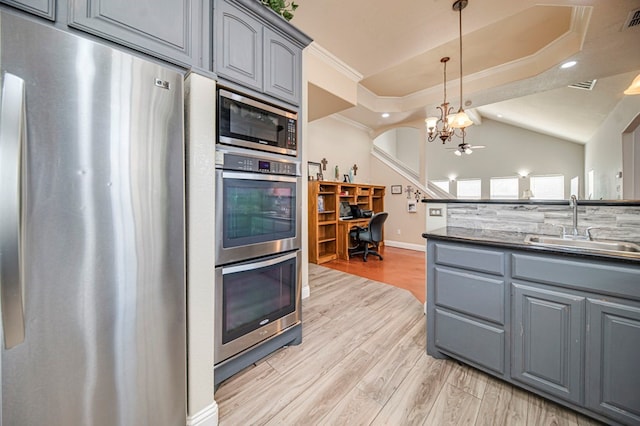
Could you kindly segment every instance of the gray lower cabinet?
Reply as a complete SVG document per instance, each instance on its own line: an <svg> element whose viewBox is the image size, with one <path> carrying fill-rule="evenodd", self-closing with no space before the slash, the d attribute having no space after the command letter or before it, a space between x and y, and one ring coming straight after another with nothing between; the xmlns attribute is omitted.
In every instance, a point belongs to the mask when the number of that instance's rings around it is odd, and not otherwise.
<svg viewBox="0 0 640 426"><path fill-rule="evenodd" d="M55 19L55 0L0 0L0 4L1 3L7 4L23 10L38 16L54 21Z"/></svg>
<svg viewBox="0 0 640 426"><path fill-rule="evenodd" d="M611 424L640 425L640 263L626 263L594 257L572 257L557 253L543 253L457 241L453 242L429 238L427 242L427 353L437 358L449 356L472 365L513 384L522 387Z"/></svg>
<svg viewBox="0 0 640 426"><path fill-rule="evenodd" d="M215 17L215 40L214 69L219 76L298 106L301 99L301 87L302 47L310 42L307 38L300 43L285 35L285 31L276 31L276 25L270 25L274 22L282 26L286 22L256 2L220 0L216 2ZM265 16L271 20L261 19Z"/></svg>
<svg viewBox="0 0 640 426"><path fill-rule="evenodd" d="M586 350L586 404L588 408L624 423L640 425L640 305L606 300L598 300L589 298L587 302L587 323L589 331L587 335Z"/></svg>
<svg viewBox="0 0 640 426"><path fill-rule="evenodd" d="M209 64L209 11L208 2L186 0L69 0L69 26L181 65L204 67Z"/></svg>
<svg viewBox="0 0 640 426"><path fill-rule="evenodd" d="M551 394L579 404L582 398L583 344L583 331L585 298L563 292L517 283L512 283L512 344L511 375L515 379Z"/></svg>
<svg viewBox="0 0 640 426"><path fill-rule="evenodd" d="M504 256L500 251L480 250L454 245L442 245L433 247L433 264L430 270L432 274L427 292L428 316L428 336L435 336L429 340L429 353L437 356L441 353L458 357L480 368L502 375L506 373L506 361L505 305Z"/></svg>

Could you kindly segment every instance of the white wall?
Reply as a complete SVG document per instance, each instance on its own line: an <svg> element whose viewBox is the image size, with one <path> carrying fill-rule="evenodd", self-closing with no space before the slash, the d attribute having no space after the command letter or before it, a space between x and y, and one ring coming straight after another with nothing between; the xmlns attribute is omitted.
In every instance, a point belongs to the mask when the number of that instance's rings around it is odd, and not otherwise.
<svg viewBox="0 0 640 426"><path fill-rule="evenodd" d="M620 180L615 175L622 170L622 134L640 112L640 95L623 97L586 145L585 154L585 174L593 169L595 177L594 199L616 199L621 198Z"/></svg>
<svg viewBox="0 0 640 426"><path fill-rule="evenodd" d="M407 199L405 194L399 195L390 195L390 185L401 185L405 187L412 184L382 162L371 155L372 143L372 138L366 129L354 123L333 116L308 123L305 148L308 157L308 161L319 162L324 158L328 160L327 169L324 173L326 180L333 180L333 168L338 165L341 177L355 162L358 166L358 172L355 178L356 182L386 185L385 208L390 214L385 224L385 240L397 246L407 245L407 248L420 248L425 244L420 235L424 231L425 219L424 212L426 206L422 203L418 203L418 213L408 213L406 203Z"/></svg>
<svg viewBox="0 0 640 426"><path fill-rule="evenodd" d="M475 149L471 155L454 156L454 151L445 148L455 148L461 140L457 139L444 145L438 140L426 143L427 161L427 176L429 180L437 180L446 179L453 175L459 179L482 178L482 198L489 199L489 178L494 177L517 176L519 171L526 170L532 175L565 174L565 195L569 197L571 177L579 176L581 180L581 187L584 188L584 145L578 144L484 118L482 124L469 127L465 141L473 145L485 145L486 149Z"/></svg>
<svg viewBox="0 0 640 426"><path fill-rule="evenodd" d="M334 167L338 165L340 176L338 180L342 181L342 176L349 173L349 169L357 163L357 174L354 178L356 183L380 183L371 179L370 170L370 163L371 139L367 131L363 128L334 116L322 118L308 124L304 149L307 151L307 161L320 162L324 157L328 161L327 168L323 173L325 180L334 180Z"/></svg>

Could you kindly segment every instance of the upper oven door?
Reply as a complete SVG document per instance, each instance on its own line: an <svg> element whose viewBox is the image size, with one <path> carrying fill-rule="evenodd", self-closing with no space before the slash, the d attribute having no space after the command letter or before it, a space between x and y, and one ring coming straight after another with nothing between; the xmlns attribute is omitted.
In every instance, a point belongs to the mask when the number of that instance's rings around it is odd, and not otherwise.
<svg viewBox="0 0 640 426"><path fill-rule="evenodd" d="M218 90L218 142L225 144L260 150L293 156L297 156L297 114L277 108L248 97L223 89Z"/></svg>
<svg viewBox="0 0 640 426"><path fill-rule="evenodd" d="M216 265L220 265L278 253L300 248L300 222L301 178L299 177L229 171L218 169L216 173Z"/></svg>

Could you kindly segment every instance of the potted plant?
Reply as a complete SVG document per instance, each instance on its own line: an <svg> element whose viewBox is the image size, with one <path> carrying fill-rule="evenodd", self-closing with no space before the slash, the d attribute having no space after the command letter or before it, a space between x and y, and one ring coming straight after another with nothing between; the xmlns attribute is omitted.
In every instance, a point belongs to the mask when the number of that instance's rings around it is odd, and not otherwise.
<svg viewBox="0 0 640 426"><path fill-rule="evenodd" d="M278 14L282 16L285 20L290 21L293 17L293 12L297 9L298 5L294 1L288 2L284 0L259 0L262 4L270 8Z"/></svg>

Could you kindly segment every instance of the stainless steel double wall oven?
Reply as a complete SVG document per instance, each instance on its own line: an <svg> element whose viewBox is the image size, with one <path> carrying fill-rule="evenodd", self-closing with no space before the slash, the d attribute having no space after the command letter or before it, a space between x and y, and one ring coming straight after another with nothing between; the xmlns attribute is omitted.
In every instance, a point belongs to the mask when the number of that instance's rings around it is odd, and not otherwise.
<svg viewBox="0 0 640 426"><path fill-rule="evenodd" d="M297 114L226 89L218 89L218 140L216 146L216 253L215 360L216 366L230 362L300 323L301 287L301 167L297 147Z"/></svg>

